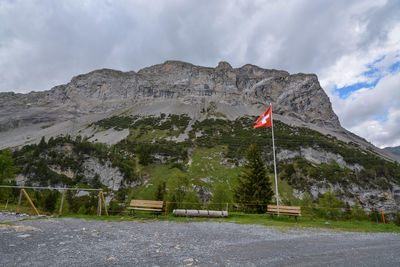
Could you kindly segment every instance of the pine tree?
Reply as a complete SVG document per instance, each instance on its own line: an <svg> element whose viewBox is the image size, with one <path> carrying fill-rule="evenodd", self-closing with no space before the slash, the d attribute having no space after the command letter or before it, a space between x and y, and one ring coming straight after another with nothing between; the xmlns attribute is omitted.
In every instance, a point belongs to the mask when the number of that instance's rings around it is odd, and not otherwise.
<svg viewBox="0 0 400 267"><path fill-rule="evenodd" d="M14 166L14 161L11 155L11 152L7 149L3 150L0 150L0 184L5 180L7 179L14 178L15 174L18 170L19 169Z"/></svg>
<svg viewBox="0 0 400 267"><path fill-rule="evenodd" d="M164 200L164 198L166 191L166 183L165 181L161 181L158 185L155 191L153 196L155 200L162 201Z"/></svg>
<svg viewBox="0 0 400 267"><path fill-rule="evenodd" d="M245 166L245 170L239 174L238 180L238 184L234 191L234 197L236 202L241 203L246 212L257 213L261 213L266 212L267 206L271 201L273 194L269 178L266 174L266 171L259 152L255 144L251 144L246 152L247 163Z"/></svg>

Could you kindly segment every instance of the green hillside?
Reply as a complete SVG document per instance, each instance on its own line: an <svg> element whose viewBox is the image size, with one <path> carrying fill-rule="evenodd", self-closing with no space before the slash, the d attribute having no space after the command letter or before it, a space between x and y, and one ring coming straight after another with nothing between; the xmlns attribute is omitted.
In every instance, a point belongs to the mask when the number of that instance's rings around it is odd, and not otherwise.
<svg viewBox="0 0 400 267"><path fill-rule="evenodd" d="M38 145L28 145L14 151L12 155L21 174L25 175L30 183L44 186L61 184L96 187L101 186L98 175L86 177L83 163L89 159L95 159L101 164L108 165L121 173L123 177L122 186L114 197L118 201L126 201L131 198L144 199L154 199L156 188L161 188L164 181L166 186L164 198L176 203L225 202L233 202L232 190L235 186L237 177L243 167L245 150L253 143L257 145L272 179L273 178L271 128L263 128L253 129L255 117L242 117L232 121L213 115L202 121L192 121L187 115L161 115L157 117L123 116L116 116L96 122L90 126L96 128L98 132L113 128L116 132L129 128L129 136L111 147L104 144L87 142L87 138L64 136L41 141ZM290 126L275 120L274 125L277 154L283 151L299 152L306 148L329 152L344 159L346 166L340 166L333 158L319 164L308 160L300 154L294 157L278 160L278 170L280 195L285 203L295 203L300 201L293 193L293 188L302 193L312 193L313 188L333 188L339 198L344 200L353 199L357 202L361 201L352 188L356 186L365 190L391 190L394 184L400 185L400 168L398 164L386 161L369 151L365 151L353 144L344 143L331 136L325 136L313 130ZM384 201L381 196L372 196L360 204L376 205L376 201ZM73 174L72 178L65 175L65 170Z"/></svg>

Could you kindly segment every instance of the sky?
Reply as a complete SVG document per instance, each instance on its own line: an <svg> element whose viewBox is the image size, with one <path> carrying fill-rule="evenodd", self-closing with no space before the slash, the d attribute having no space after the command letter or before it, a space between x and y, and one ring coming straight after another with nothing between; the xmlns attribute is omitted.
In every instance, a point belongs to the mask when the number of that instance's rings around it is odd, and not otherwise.
<svg viewBox="0 0 400 267"><path fill-rule="evenodd" d="M250 63L264 68L285 70L291 73L317 73L321 85L329 97L342 126L380 147L400 146L400 0L362 0L358 1L344 0L272 0L268 1L256 0L139 0L135 1L111 0L0 0L0 92L14 91L22 93L47 90L57 85L69 82L73 76L102 68L111 68L125 71L136 70L168 60L179 60L205 66L217 66L219 61L228 61L234 68Z"/></svg>

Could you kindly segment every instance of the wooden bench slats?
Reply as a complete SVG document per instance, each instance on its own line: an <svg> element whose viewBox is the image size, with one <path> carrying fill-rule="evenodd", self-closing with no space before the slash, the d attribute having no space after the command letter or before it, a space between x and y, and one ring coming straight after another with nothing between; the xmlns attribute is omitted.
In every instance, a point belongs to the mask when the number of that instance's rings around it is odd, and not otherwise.
<svg viewBox="0 0 400 267"><path fill-rule="evenodd" d="M131 200L130 205L130 206L126 208L133 211L136 210L148 211L157 212L162 212L164 203L163 201L142 200Z"/></svg>
<svg viewBox="0 0 400 267"><path fill-rule="evenodd" d="M272 205L268 205L268 210L278 209L283 210L291 210L300 211L301 208L297 206L280 206Z"/></svg>
<svg viewBox="0 0 400 267"><path fill-rule="evenodd" d="M143 208L129 207L127 209L141 210L150 211L162 211L162 209L157 209Z"/></svg>
<svg viewBox="0 0 400 267"><path fill-rule="evenodd" d="M131 208L132 206L139 207L159 208L163 209L163 201L158 201L140 200L131 200L130 204Z"/></svg>
<svg viewBox="0 0 400 267"><path fill-rule="evenodd" d="M297 206L282 206L272 205L268 205L267 207L267 211L266 213L273 215L281 215L294 216L297 223L297 217L300 216L301 216L301 208Z"/></svg>
<svg viewBox="0 0 400 267"><path fill-rule="evenodd" d="M294 213L300 213L300 211L290 210L276 209L269 209L266 211L273 212L279 212L277 211L281 212Z"/></svg>
<svg viewBox="0 0 400 267"><path fill-rule="evenodd" d="M267 212L267 213L272 214L279 214L283 215L296 216L300 216L302 215L298 213L294 213L280 212L275 211L271 212Z"/></svg>
<svg viewBox="0 0 400 267"><path fill-rule="evenodd" d="M274 211L289 212L296 213L300 213L300 212L299 208L298 210L290 209L285 209L276 208L272 209L268 209L268 211Z"/></svg>

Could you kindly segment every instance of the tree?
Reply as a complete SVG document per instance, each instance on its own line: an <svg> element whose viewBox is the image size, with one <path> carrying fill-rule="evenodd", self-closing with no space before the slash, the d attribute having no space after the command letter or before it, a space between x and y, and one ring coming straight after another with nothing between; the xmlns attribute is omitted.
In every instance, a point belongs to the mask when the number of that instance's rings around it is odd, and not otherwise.
<svg viewBox="0 0 400 267"><path fill-rule="evenodd" d="M166 183L165 181L161 181L157 186L156 191L155 189L154 196L153 194L155 200L162 201L164 200L164 196L166 192Z"/></svg>
<svg viewBox="0 0 400 267"><path fill-rule="evenodd" d="M334 193L329 190L325 192L321 198L319 198L319 204L320 206L318 211L320 216L329 219L337 220L341 214L341 212L342 202L338 199L336 198L336 194Z"/></svg>
<svg viewBox="0 0 400 267"><path fill-rule="evenodd" d="M183 208L183 204L182 203L184 200L186 193L192 189L190 185L190 182L188 177L180 173L175 173L167 182L167 192L168 190L167 198L169 203L168 206L168 210L172 210L178 208Z"/></svg>
<svg viewBox="0 0 400 267"><path fill-rule="evenodd" d="M56 191L50 191L45 193L44 192L42 197L40 200L40 204L43 209L48 212L53 213L56 208L56 206L57 200L59 196L59 192L55 190Z"/></svg>
<svg viewBox="0 0 400 267"><path fill-rule="evenodd" d="M312 216L313 214L314 205L313 204L313 199L311 195L307 192L305 192L302 197L301 201L300 202L301 207L301 211L303 215Z"/></svg>
<svg viewBox="0 0 400 267"><path fill-rule="evenodd" d="M213 207L214 207L219 210L224 210L226 207L226 203L231 202L229 197L227 193L227 188L226 190L227 185L223 184L217 184L213 192L213 199L212 197Z"/></svg>
<svg viewBox="0 0 400 267"><path fill-rule="evenodd" d="M0 151L0 184L2 183L4 179L14 178L15 176L15 174L18 170L19 169L14 166L14 161L9 150L7 149L3 149L5 150Z"/></svg>
<svg viewBox="0 0 400 267"><path fill-rule="evenodd" d="M246 212L259 213L266 212L267 206L271 201L273 194L269 178L266 174L266 171L259 152L255 144L251 144L246 152L246 158L247 162L245 166L245 170L240 173L238 177L238 184L234 191L234 197L236 201L242 204Z"/></svg>
<svg viewBox="0 0 400 267"><path fill-rule="evenodd" d="M359 220L359 221L367 219L368 216L365 213L362 207L361 208L357 201L354 206L352 208L352 219Z"/></svg>
<svg viewBox="0 0 400 267"><path fill-rule="evenodd" d="M147 165L148 165L153 162L153 158L151 154L152 150L152 147L149 145L143 144L138 146L136 154L137 152L139 159L139 163L146 166Z"/></svg>

